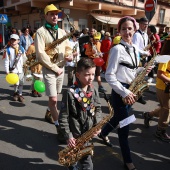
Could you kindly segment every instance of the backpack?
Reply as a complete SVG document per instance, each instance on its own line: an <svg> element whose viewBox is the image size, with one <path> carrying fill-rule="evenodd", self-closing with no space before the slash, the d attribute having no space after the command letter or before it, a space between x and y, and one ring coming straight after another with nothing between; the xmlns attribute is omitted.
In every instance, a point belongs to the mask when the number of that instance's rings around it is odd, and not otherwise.
<svg viewBox="0 0 170 170"><path fill-rule="evenodd" d="M19 50L21 50L22 54L25 52L24 48L21 46L19 46ZM8 56L10 56L10 52L9 48L10 46L6 48L6 53L7 51Z"/></svg>
<svg viewBox="0 0 170 170"><path fill-rule="evenodd" d="M7 53L10 58L10 50L9 49L10 45L8 45L4 50L2 59L5 59L6 57L6 51ZM22 54L25 52L24 48L21 46L19 46L19 50L21 50Z"/></svg>

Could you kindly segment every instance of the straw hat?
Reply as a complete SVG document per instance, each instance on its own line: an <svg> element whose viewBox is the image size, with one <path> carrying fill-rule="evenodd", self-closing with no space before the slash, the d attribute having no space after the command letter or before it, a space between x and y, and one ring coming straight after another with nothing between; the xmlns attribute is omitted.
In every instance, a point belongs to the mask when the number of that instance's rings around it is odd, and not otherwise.
<svg viewBox="0 0 170 170"><path fill-rule="evenodd" d="M105 36L109 36L110 38L110 34L111 33L107 32L106 31Z"/></svg>

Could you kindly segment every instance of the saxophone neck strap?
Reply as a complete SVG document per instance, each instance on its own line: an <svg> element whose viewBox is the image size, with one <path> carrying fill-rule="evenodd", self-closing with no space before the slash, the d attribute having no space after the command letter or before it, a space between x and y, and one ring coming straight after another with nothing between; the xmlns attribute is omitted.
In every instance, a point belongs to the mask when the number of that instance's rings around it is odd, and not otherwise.
<svg viewBox="0 0 170 170"><path fill-rule="evenodd" d="M131 66L128 64L123 63L122 65L126 66L127 67L133 69L138 67L137 64L137 58L135 49L133 46L134 59L135 57L135 63L134 61L131 54L130 53L129 48L125 45L122 43L118 43L121 45L125 48L125 50L129 55L131 59L133 66ZM127 66L127 65L128 65L129 66Z"/></svg>

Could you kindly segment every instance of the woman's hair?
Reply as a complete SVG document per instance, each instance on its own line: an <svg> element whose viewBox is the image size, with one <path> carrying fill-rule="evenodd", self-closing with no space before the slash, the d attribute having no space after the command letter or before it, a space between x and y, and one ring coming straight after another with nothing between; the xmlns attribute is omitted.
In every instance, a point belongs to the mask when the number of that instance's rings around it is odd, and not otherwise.
<svg viewBox="0 0 170 170"><path fill-rule="evenodd" d="M148 27L153 34L155 34L157 31L155 26L151 25L148 26Z"/></svg>
<svg viewBox="0 0 170 170"><path fill-rule="evenodd" d="M30 32L30 29L26 27L23 27L21 31L23 32L21 33L26 33L24 32L28 29Z"/></svg>
<svg viewBox="0 0 170 170"><path fill-rule="evenodd" d="M118 32L120 32L121 26L124 22L128 21L132 21L134 26L134 29L137 30L137 26L136 21L133 17L128 16L124 16L126 17L123 17L119 20L117 28Z"/></svg>
<svg viewBox="0 0 170 170"><path fill-rule="evenodd" d="M76 70L78 73L82 71L87 69L96 67L96 66L92 59L88 58L82 58L78 61L77 65L77 69Z"/></svg>

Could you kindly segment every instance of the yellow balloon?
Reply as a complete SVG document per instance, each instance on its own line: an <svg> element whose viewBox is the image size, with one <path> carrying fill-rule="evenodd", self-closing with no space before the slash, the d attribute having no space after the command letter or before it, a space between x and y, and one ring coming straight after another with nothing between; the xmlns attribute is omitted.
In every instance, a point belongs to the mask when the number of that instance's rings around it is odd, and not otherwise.
<svg viewBox="0 0 170 170"><path fill-rule="evenodd" d="M6 77L6 81L10 84L12 84L12 85L17 83L19 80L19 78L17 74L13 73L9 73Z"/></svg>
<svg viewBox="0 0 170 170"><path fill-rule="evenodd" d="M120 43L121 37L122 36L116 36L113 40L113 44L115 45Z"/></svg>

